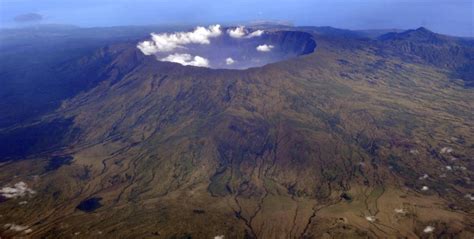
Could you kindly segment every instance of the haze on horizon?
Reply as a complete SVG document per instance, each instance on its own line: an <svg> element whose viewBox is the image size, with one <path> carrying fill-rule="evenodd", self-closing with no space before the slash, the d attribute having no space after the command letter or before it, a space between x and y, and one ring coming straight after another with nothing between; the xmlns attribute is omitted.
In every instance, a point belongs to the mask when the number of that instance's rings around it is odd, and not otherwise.
<svg viewBox="0 0 474 239"><path fill-rule="evenodd" d="M66 24L84 27L138 25L163 25L174 24L178 25L211 24L235 24L262 21L275 21L289 23L296 25L329 26L350 29L412 29L422 26L437 32L450 35L474 37L474 9L472 0L331 0L283 0L279 1L271 0L238 0L222 1L204 0L200 1L186 0L137 0L133 1L125 0L71 0L67 1L51 0L38 1L34 0L1 0L0 5L0 27L19 27L38 23L53 24Z"/></svg>

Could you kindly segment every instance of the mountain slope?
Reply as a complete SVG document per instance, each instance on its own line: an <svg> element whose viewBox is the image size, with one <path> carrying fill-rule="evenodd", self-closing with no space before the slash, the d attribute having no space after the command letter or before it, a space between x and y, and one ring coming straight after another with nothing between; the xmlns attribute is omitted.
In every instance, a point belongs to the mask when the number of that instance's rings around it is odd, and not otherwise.
<svg viewBox="0 0 474 239"><path fill-rule="evenodd" d="M399 33L388 33L381 36L378 39L385 43L386 49L393 54L398 54L403 56L407 55L412 57L403 57L407 61L421 61L432 65L438 67L451 70L454 77L458 77L465 81L465 87L472 87L474 80L474 54L473 45L474 41L461 38L446 36L434 33L422 27L415 30L410 30Z"/></svg>
<svg viewBox="0 0 474 239"><path fill-rule="evenodd" d="M438 68L423 57L418 61L404 61L405 58L416 57L419 52L390 49L395 54L388 58L384 50L387 45L366 40L315 36L318 48L312 54L258 68L243 70L212 70L156 61L153 56L145 57L131 44L116 45L100 50L96 57L111 57L98 71L103 77L97 86L66 101L55 112L44 117L37 123L41 125L68 118L72 123L62 136L68 140L64 145L28 155L29 159L4 163L0 175L0 182L24 181L37 192L32 197L7 200L0 204L3 222L31 226L33 237L102 237L211 238L222 234L227 238L307 238L452 237L469 238L473 236L472 200L467 195L472 192L474 143L473 91L451 76L449 67ZM59 167L49 167L56 160L65 163ZM15 236L17 232L6 230L4 236ZM26 207L17 206L20 200L28 200ZM435 227L432 233L422 232L428 226ZM13 128L2 132L6 139Z"/></svg>

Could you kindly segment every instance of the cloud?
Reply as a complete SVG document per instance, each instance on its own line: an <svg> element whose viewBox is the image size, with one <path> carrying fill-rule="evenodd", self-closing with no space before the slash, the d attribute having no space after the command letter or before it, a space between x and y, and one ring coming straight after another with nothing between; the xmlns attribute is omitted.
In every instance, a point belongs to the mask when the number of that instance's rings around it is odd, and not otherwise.
<svg viewBox="0 0 474 239"><path fill-rule="evenodd" d="M258 37L262 35L263 35L264 31L262 30L257 30L251 33L246 37L250 38L254 37Z"/></svg>
<svg viewBox="0 0 474 239"><path fill-rule="evenodd" d="M240 27L237 27L233 29L228 29L227 31L229 35L230 36L234 38L240 38L244 37L247 33L243 26L238 26Z"/></svg>
<svg viewBox="0 0 474 239"><path fill-rule="evenodd" d="M449 147L443 147L440 152L442 154L450 153L453 152L453 149Z"/></svg>
<svg viewBox="0 0 474 239"><path fill-rule="evenodd" d="M425 233L430 233L434 231L436 229L432 226L428 226L422 231Z"/></svg>
<svg viewBox="0 0 474 239"><path fill-rule="evenodd" d="M416 149L411 149L410 152L412 154L417 154L420 152Z"/></svg>
<svg viewBox="0 0 474 239"><path fill-rule="evenodd" d="M424 175L418 178L421 180L423 180L428 178L430 176L428 174L424 174Z"/></svg>
<svg viewBox="0 0 474 239"><path fill-rule="evenodd" d="M272 47L273 49L274 47L275 46L271 45L263 44L265 45L260 45L256 47L256 50L262 52L267 52L271 51Z"/></svg>
<svg viewBox="0 0 474 239"><path fill-rule="evenodd" d="M28 14L24 14L18 15L14 17L14 21L22 23L31 22L38 22L42 20L43 18L43 16L39 14L35 13L26 13Z"/></svg>
<svg viewBox="0 0 474 239"><path fill-rule="evenodd" d="M370 222L375 222L376 220L377 219L373 216L366 216L365 219Z"/></svg>
<svg viewBox="0 0 474 239"><path fill-rule="evenodd" d="M213 43L211 42L212 38L216 38L226 33L231 37L238 38L248 39L262 36L266 32L263 30L259 30L251 31L242 26L232 28L228 28L224 31L219 24L217 24L206 27L198 26L194 30L186 32L162 33L150 33L150 39L138 42L136 46L144 55L155 55L157 60L162 61L178 63L186 66L211 67L207 53L196 53L194 48L198 44L208 45ZM257 47L257 51L268 52L275 46L271 45L261 45ZM233 65L237 62L229 57L224 60L227 66Z"/></svg>
<svg viewBox="0 0 474 239"><path fill-rule="evenodd" d="M231 58L230 57L226 59L226 65L231 65L236 62Z"/></svg>
<svg viewBox="0 0 474 239"><path fill-rule="evenodd" d="M208 67L209 63L208 59L199 56L195 56L193 57L189 54L182 54L177 53L169 55L166 57L161 59L161 61L164 61L178 63L186 66L188 65L202 67Z"/></svg>
<svg viewBox="0 0 474 239"><path fill-rule="evenodd" d="M458 170L467 170L467 168L463 166L458 166L456 165L452 167L453 169Z"/></svg>
<svg viewBox="0 0 474 239"><path fill-rule="evenodd" d="M228 33L230 37L237 38L250 38L257 37L261 36L264 32L263 30L257 30L251 33L248 33L248 29L247 31L244 26L240 26L232 29L228 29L227 32Z"/></svg>
<svg viewBox="0 0 474 239"><path fill-rule="evenodd" d="M219 236L215 236L214 239L224 239L224 235L217 235Z"/></svg>
<svg viewBox="0 0 474 239"><path fill-rule="evenodd" d="M393 210L395 211L395 213L401 214L405 214L406 212L403 208L399 208L401 209L397 208Z"/></svg>
<svg viewBox="0 0 474 239"><path fill-rule="evenodd" d="M22 182L19 182L15 184L14 187L4 187L1 189L0 190L0 195L4 197L5 198L13 198L22 197L28 195L34 194L37 193L33 190L27 187L26 183Z"/></svg>
<svg viewBox="0 0 474 239"><path fill-rule="evenodd" d="M218 37L222 33L220 25L212 25L207 28L199 26L195 28L193 32L178 32L170 34L166 33L159 34L153 33L151 35L152 39L138 43L137 47L141 50L143 54L147 55L151 55L160 52L169 52L174 50L177 48L183 48L185 45L194 43L195 44L210 44L210 38Z"/></svg>
<svg viewBox="0 0 474 239"><path fill-rule="evenodd" d="M16 231L17 232L24 231L25 231L25 234L26 233L30 233L31 231L32 230L28 230L28 232L27 232L24 230L26 230L30 227L26 226L23 226L11 223L8 223L4 225L4 228L8 230Z"/></svg>
<svg viewBox="0 0 474 239"><path fill-rule="evenodd" d="M472 201L474 201L474 196L470 194L467 194L464 196Z"/></svg>

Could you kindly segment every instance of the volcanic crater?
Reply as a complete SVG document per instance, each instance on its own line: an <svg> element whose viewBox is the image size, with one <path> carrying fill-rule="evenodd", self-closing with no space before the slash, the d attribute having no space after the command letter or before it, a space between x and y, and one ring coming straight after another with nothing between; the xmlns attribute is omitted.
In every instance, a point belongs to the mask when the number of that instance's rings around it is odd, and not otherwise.
<svg viewBox="0 0 474 239"><path fill-rule="evenodd" d="M309 54L315 51L317 45L311 34L304 32L296 31L274 30L270 31L241 27L230 27L224 28L219 25L214 25L207 27L197 27L192 31L186 32L164 33L151 33L151 39L138 43L137 47L146 55L155 55L157 60L178 63L183 65L187 65L217 69L245 69L253 67L259 67L267 64L281 61L303 55Z"/></svg>

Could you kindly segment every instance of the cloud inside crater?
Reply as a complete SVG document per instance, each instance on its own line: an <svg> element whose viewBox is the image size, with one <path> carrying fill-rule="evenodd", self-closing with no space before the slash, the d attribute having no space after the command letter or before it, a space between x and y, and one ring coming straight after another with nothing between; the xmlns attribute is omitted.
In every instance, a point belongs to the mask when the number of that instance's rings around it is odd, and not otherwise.
<svg viewBox="0 0 474 239"><path fill-rule="evenodd" d="M231 65L235 63L235 62L232 58L228 57L227 59L226 57L226 65Z"/></svg>
<svg viewBox="0 0 474 239"><path fill-rule="evenodd" d="M240 27L237 27L233 29L228 29L227 32L229 35L230 36L234 38L241 38L245 36L247 34L243 26L238 26Z"/></svg>
<svg viewBox="0 0 474 239"><path fill-rule="evenodd" d="M256 50L262 52L269 52L275 47L272 45L262 44L264 45L260 45L256 47Z"/></svg>
<svg viewBox="0 0 474 239"><path fill-rule="evenodd" d="M240 26L232 29L228 29L227 32L231 38L250 38L257 37L261 36L264 32L263 30L257 30L253 32L249 33L247 29L246 30L244 26Z"/></svg>
<svg viewBox="0 0 474 239"><path fill-rule="evenodd" d="M174 54L169 55L166 57L161 59L161 61L172 62L187 66L188 65L192 66L205 67L209 67L209 60L205 58L198 56L194 56L194 57L189 54L183 53L185 54L176 53Z"/></svg>
<svg viewBox="0 0 474 239"><path fill-rule="evenodd" d="M267 55L253 55L256 53L247 50L254 49L258 44L257 51L269 52L274 46L265 44L266 38L259 38L266 32L262 30L251 30L247 29L243 26L223 28L218 24L205 27L199 26L190 31L186 31L170 33L151 33L150 39L139 42L136 46L144 55L148 55L155 56L158 61L162 61L178 63L185 66L212 67L237 68L249 65L254 65L260 61L259 57L268 57L264 59L269 61L273 59L271 54ZM242 55L235 55L236 51L235 47L242 47ZM232 46L237 41L228 39L233 38L238 39L239 44ZM229 57L230 54L238 59Z"/></svg>
<svg viewBox="0 0 474 239"><path fill-rule="evenodd" d="M220 25L212 25L208 27L203 27L199 26L194 29L194 31L188 32L176 32L171 34L165 33L157 34L152 32L151 35L152 39L147 41L140 42L137 46L145 55L151 55L160 52L169 52L174 50L177 48L182 48L188 44L210 44L210 38L218 37L222 32Z"/></svg>

